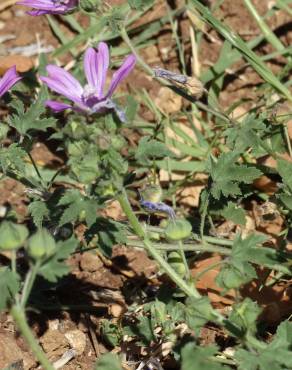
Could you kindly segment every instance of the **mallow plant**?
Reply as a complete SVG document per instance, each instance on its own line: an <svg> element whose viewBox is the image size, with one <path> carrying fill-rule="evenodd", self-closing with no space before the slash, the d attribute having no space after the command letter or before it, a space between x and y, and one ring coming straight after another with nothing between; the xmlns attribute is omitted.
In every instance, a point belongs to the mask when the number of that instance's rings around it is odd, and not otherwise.
<svg viewBox="0 0 292 370"><path fill-rule="evenodd" d="M291 221L292 197L291 163L278 154L290 151L284 121L271 122L270 92L275 90L289 98L286 86L265 68L245 43L225 26L202 4L194 0L185 3L178 13L172 12L144 30L136 28L132 38L126 27L155 5L153 1L129 1L119 7L103 6L98 1L24 0L17 4L30 7L29 16L60 15L80 32L79 36L62 46L58 52L84 44L70 72L40 55L38 71L30 85L11 67L0 80L0 97L11 90L2 102L9 111L0 131L1 139L10 139L0 147L0 168L4 178L9 177L23 183L28 200L28 216L25 221L8 209L0 224L0 250L10 257L0 269L0 309L10 312L21 334L27 342L39 363L46 370L54 369L27 323L27 308L42 307L33 289L39 276L54 285L70 271L67 261L73 253L81 253L83 249L97 249L110 259L113 245L120 244L143 249L156 262L159 274L166 274L169 284L165 290L164 283L150 303L134 302L127 315L118 324L105 319L102 324L103 337L109 346L122 346L126 337L139 346L151 349L168 344L169 354L184 369L266 369L268 364L275 369L291 369L291 324L287 319L279 325L272 341L265 341L257 321L261 307L249 298L241 296L241 287L257 278L258 271L263 268L277 280L291 275L291 256L285 246ZM266 104L266 112L256 108L238 123L220 108L217 99L217 77L210 78L212 94L206 104L189 92L189 77L179 74L179 85L171 85L178 74L164 70L158 75L141 56L139 51L167 22L173 29L182 63L183 55L172 17L186 12L200 15L237 48L233 58L244 56L265 80L261 105ZM267 199L254 186L256 180L272 173L282 184L272 198L286 222L281 248L277 249L267 245L267 235L252 232L245 237L239 233L225 238L212 235L217 221L225 219L243 227L246 215L245 205L249 199ZM209 298L200 293L190 267L195 259L204 258L207 252L223 255L216 281L223 294L236 290L236 302L228 312L216 310ZM164 113L146 91L136 91L133 69L149 78L154 78L188 100L190 104L186 110L173 117ZM200 195L200 203L195 215L187 214L177 198L181 190L195 181L198 172L203 172L207 180ZM227 335L234 348L228 352L216 345L204 346L198 340L199 331L208 323L212 323ZM53 168L39 166L32 154L33 143L45 138L47 146L53 142L55 151L63 160ZM71 12L85 10L93 24L83 32L71 18ZM117 356L109 355L97 363L97 369L123 369ZM122 222L106 217L106 207L117 200L125 218ZM188 121L197 140L188 137L177 123L182 118ZM277 168L272 170L256 162L269 154L277 163ZM153 114L156 123L146 121L141 114L141 105ZM128 83L128 93L120 96L119 86L125 79ZM160 171L167 171L169 179L167 183L159 184ZM183 142L167 137L170 127ZM154 217L154 224L144 222L145 214ZM192 117L200 118L201 130L195 126ZM172 175L176 172L181 173L177 182ZM76 230L85 230L81 238ZM131 142L130 135L138 138ZM200 87L202 93L208 90Z"/></svg>

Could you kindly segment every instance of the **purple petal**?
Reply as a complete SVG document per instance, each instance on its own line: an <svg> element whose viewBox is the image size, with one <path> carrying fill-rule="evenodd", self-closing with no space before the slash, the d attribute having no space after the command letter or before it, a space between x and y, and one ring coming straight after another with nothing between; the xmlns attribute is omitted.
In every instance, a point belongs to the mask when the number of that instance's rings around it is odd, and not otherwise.
<svg viewBox="0 0 292 370"><path fill-rule="evenodd" d="M60 112L67 109L72 109L72 106L70 104L66 104L61 102L51 100L47 100L46 102L45 100L45 105L50 108L55 112Z"/></svg>
<svg viewBox="0 0 292 370"><path fill-rule="evenodd" d="M34 8L42 8L46 7L47 8L51 7L52 8L56 7L52 0L24 0L16 2L16 5L20 5L27 6Z"/></svg>
<svg viewBox="0 0 292 370"><path fill-rule="evenodd" d="M16 70L16 66L14 66L9 69L6 72L0 81L0 97L1 97L14 85L22 78L17 74Z"/></svg>
<svg viewBox="0 0 292 370"><path fill-rule="evenodd" d="M134 67L136 62L136 57L133 55L129 55L125 60L121 67L113 74L113 77L110 85L109 90L106 96L106 98L111 97L114 91L120 82L126 77L127 77Z"/></svg>
<svg viewBox="0 0 292 370"><path fill-rule="evenodd" d="M97 60L97 53L95 49L93 48L88 48L85 53L84 60L84 70L88 84L92 87L96 87L97 85L97 73L98 69Z"/></svg>
<svg viewBox="0 0 292 370"><path fill-rule="evenodd" d="M47 67L48 77L42 76L40 78L49 88L58 93L66 97L76 103L81 103L82 99L83 88L80 84L70 73L59 67L54 65L48 65Z"/></svg>
<svg viewBox="0 0 292 370"><path fill-rule="evenodd" d="M23 0L16 3L18 5L22 5L31 7L36 9L28 12L27 13L34 16L45 14L63 14L68 12L72 10L77 4L78 0L68 0L67 3L59 4L56 3L52 0Z"/></svg>
<svg viewBox="0 0 292 370"><path fill-rule="evenodd" d="M108 109L112 109L113 107L111 105L111 100L109 99L105 100L102 100L98 102L90 108L92 114L93 113L103 112Z"/></svg>
<svg viewBox="0 0 292 370"><path fill-rule="evenodd" d="M46 10L34 10L30 11L25 12L29 15L34 16L38 16L48 14L50 14L50 12Z"/></svg>
<svg viewBox="0 0 292 370"><path fill-rule="evenodd" d="M100 101L90 108L92 113L96 113L100 112L101 113L105 111L106 110L114 110L122 123L126 122L126 119L125 112L121 109L114 103L112 99L106 99Z"/></svg>
<svg viewBox="0 0 292 370"><path fill-rule="evenodd" d="M105 84L107 71L109 66L109 50L107 44L101 41L98 46L98 52L93 47L86 50L84 61L84 69L88 84L96 88L96 93L98 98L102 98L103 94L103 89Z"/></svg>

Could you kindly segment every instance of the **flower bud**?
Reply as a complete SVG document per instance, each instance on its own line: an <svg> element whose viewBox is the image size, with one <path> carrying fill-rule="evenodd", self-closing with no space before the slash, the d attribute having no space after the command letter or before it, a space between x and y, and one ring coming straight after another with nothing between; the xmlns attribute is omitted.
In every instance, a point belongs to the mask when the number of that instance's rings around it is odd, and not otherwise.
<svg viewBox="0 0 292 370"><path fill-rule="evenodd" d="M3 221L0 226L0 249L9 250L17 249L21 247L25 241L29 233L26 227L22 225L14 224L13 222L7 221Z"/></svg>
<svg viewBox="0 0 292 370"><path fill-rule="evenodd" d="M191 225L187 220L183 219L177 219L169 222L165 230L165 234L168 239L176 241L179 240L184 239L190 236L192 230L192 226Z"/></svg>
<svg viewBox="0 0 292 370"><path fill-rule="evenodd" d="M31 257L36 260L44 258L47 258L51 256L55 253L56 249L56 244L54 239L46 229L39 229L29 240L28 248L28 252Z"/></svg>
<svg viewBox="0 0 292 370"><path fill-rule="evenodd" d="M80 5L81 9L85 11L86 12L96 12L98 8L100 5L100 0L80 0Z"/></svg>

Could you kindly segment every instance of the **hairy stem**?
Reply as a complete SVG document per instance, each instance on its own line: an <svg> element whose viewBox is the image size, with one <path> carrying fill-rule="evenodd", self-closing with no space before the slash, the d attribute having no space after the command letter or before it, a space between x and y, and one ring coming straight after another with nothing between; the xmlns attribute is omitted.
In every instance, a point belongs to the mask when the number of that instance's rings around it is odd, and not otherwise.
<svg viewBox="0 0 292 370"><path fill-rule="evenodd" d="M40 261L37 261L30 269L26 276L25 283L24 281L24 286L22 291L21 304L22 309L26 308L25 307L30 294L38 271L41 263Z"/></svg>
<svg viewBox="0 0 292 370"><path fill-rule="evenodd" d="M225 255L231 255L232 251L228 248L221 247L213 245L205 244L197 244L193 243L195 244L182 244L181 249L181 250L185 251L194 252L210 252L219 253ZM153 247L158 250L167 251L176 251L179 249L177 245L177 244L158 243L152 242L151 242ZM126 244L129 246L144 248L144 245L142 241L135 239L128 238Z"/></svg>
<svg viewBox="0 0 292 370"><path fill-rule="evenodd" d="M37 342L27 322L23 309L19 305L15 305L11 308L10 312L20 332L25 339L27 343L39 362L44 370L55 370L54 368L47 358L45 354Z"/></svg>
<svg viewBox="0 0 292 370"><path fill-rule="evenodd" d="M184 249L183 248L183 244L181 240L179 240L178 245L179 245L179 249L183 263L185 268L186 274L186 280L189 281L190 281L191 277L191 275L188 263L186 258Z"/></svg>
<svg viewBox="0 0 292 370"><path fill-rule="evenodd" d="M201 296L194 286L195 285L190 285L185 282L173 269L165 260L161 255L158 250L154 247L144 231L132 209L127 196L125 189L124 188L117 198L133 229L137 236L141 238L145 248L151 257L152 256L159 265L165 272L177 285L184 293L190 297L200 298Z"/></svg>

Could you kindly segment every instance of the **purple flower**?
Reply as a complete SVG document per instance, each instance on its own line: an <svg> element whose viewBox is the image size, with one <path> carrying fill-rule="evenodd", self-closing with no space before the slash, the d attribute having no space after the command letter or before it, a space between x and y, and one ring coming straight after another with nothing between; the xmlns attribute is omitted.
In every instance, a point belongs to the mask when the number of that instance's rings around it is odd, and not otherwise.
<svg viewBox="0 0 292 370"><path fill-rule="evenodd" d="M145 200L142 197L140 200L140 205L144 208L150 213L159 212L167 214L171 219L175 219L176 217L174 210L169 206L162 202L153 202Z"/></svg>
<svg viewBox="0 0 292 370"><path fill-rule="evenodd" d="M27 13L33 16L36 16L46 14L65 14L73 10L78 4L78 0L23 0L18 2L15 4L21 5L28 6L36 10L28 11Z"/></svg>
<svg viewBox="0 0 292 370"><path fill-rule="evenodd" d="M1 97L14 85L22 78L17 74L16 70L16 66L14 66L9 69L6 72L0 81L0 97Z"/></svg>
<svg viewBox="0 0 292 370"><path fill-rule="evenodd" d="M79 112L83 112L87 114L101 113L109 109L114 109L121 121L125 122L125 114L111 99L114 92L120 82L131 72L135 65L136 59L134 55L130 55L126 58L121 66L113 75L108 91L104 93L107 72L109 65L109 50L106 43L100 42L98 46L98 51L94 48L88 48L85 53L84 62L84 70L87 82L83 88L80 84L71 74L58 66L52 65L47 66L48 77L41 76L40 79L52 90L62 95L73 102L73 104L67 104L56 101L46 101L46 105L56 112L59 112L69 108Z"/></svg>

